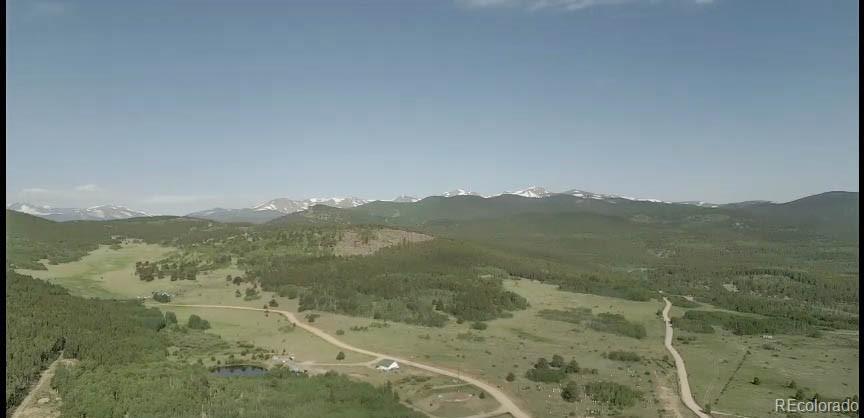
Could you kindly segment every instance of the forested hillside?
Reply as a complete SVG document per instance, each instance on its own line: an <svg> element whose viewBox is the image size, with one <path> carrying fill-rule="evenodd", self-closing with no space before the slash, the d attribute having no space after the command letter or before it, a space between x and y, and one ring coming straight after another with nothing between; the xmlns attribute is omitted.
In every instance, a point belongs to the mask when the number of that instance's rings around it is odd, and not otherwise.
<svg viewBox="0 0 864 418"><path fill-rule="evenodd" d="M376 201L360 206L347 209L328 208L320 207L319 212L326 211L331 218L339 218L347 221L360 219L364 222L380 222L404 226L421 225L439 220L465 220L498 218L527 213L547 214L564 213L585 213L600 214L625 218L638 215L646 216L656 221L671 222L678 222L690 215L722 214L728 217L734 212L719 208L702 208L690 205L636 201L624 199L614 199L602 200L563 195L554 195L539 199L506 194L489 198L468 195L449 197L431 196L416 202L394 202ZM293 222L298 219L311 216L306 212L296 212L270 222L273 223Z"/></svg>
<svg viewBox="0 0 864 418"><path fill-rule="evenodd" d="M483 251L470 245L449 240L434 240L428 242L400 245L382 250L377 254L367 257L319 257L315 258L263 257L244 260L252 276L260 279L265 289L274 290L282 294L299 293L300 309L316 309L424 325L441 326L448 320L448 315L465 320L490 320L526 306L525 298L504 290L501 284L501 272L492 266L493 259Z"/></svg>
<svg viewBox="0 0 864 418"><path fill-rule="evenodd" d="M151 243L173 244L179 241L188 243L203 241L221 234L238 234L239 226L218 224L210 221L178 217L154 217L109 221L85 221L55 222L18 212L6 210L6 265L21 268L39 269L43 267L37 261L44 259L54 263L67 262L77 259L101 245L117 244L122 238L136 238Z"/></svg>
<svg viewBox="0 0 864 418"><path fill-rule="evenodd" d="M540 198L531 198L508 194L487 198L471 195L450 197L431 196L416 202L394 202L376 201L350 209L340 209L320 206L309 210L290 214L269 222L276 224L285 223L337 222L342 223L377 223L406 226L422 226L442 221L462 221L504 218L524 214L596 214L645 223L684 226L708 223L727 228L756 230L766 233L790 230L857 241L858 209L858 192L829 192L784 203L758 202L710 207L661 202L638 201L621 198L594 199L561 194Z"/></svg>
<svg viewBox="0 0 864 418"><path fill-rule="evenodd" d="M171 345L183 345L182 341L200 331L183 331L154 308L148 309L133 301L89 300L68 295L63 288L7 271L6 278L6 406L7 414L19 403L43 370L63 352L64 357L81 360L76 366L60 367L53 382L63 399L61 411L65 416L120 417L130 416L169 417L233 416L241 411L245 417L312 417L333 416L356 417L422 417L401 405L390 390L352 381L343 376L331 375L310 378L278 370L262 378L227 379L211 375L203 366L167 360L167 348ZM254 397L242 396L251 392L257 393Z"/></svg>
<svg viewBox="0 0 864 418"><path fill-rule="evenodd" d="M138 362L147 362L164 358L164 346L157 337L157 332L165 326L162 314L157 310L144 308L132 301L97 301L71 297L64 288L6 271L6 408L13 406L25 396L31 384L38 379L39 373L63 351L66 357L80 359L88 364L108 366Z"/></svg>
<svg viewBox="0 0 864 418"><path fill-rule="evenodd" d="M766 203L742 207L741 212L748 213L767 223L816 231L858 241L859 211L859 197L857 192L848 192L834 191L806 197L782 204Z"/></svg>
<svg viewBox="0 0 864 418"><path fill-rule="evenodd" d="M758 203L731 210L633 201L613 202L557 196L540 200L510 195L487 199L471 196L426 199L416 203L376 202L349 210L318 206L264 225L248 226L179 218L57 224L16 213L6 242L15 242L6 257L32 263L33 259L73 257L121 235L177 246L184 251L156 265L152 275L193 277L197 272L226 265L232 259L249 274L244 279L261 283L262 288L301 298L302 307L429 325L441 325L447 316L471 320L492 318L520 308L522 302L500 290L500 278L510 275L554 283L566 290L639 300L656 297L658 290L695 296L699 300L733 310L796 321L811 327L856 327L858 320L858 244L847 236L777 225L797 219L829 219L835 214L857 213L857 193L828 193L781 205ZM368 257L335 257L333 248L347 230L381 228L367 225L374 222L418 222L410 227L440 238L431 242L397 246ZM759 221L765 210L795 212L774 222ZM849 227L855 224L848 215L834 220ZM613 214L593 213L602 210Z"/></svg>
<svg viewBox="0 0 864 418"><path fill-rule="evenodd" d="M352 209L328 209L329 216L347 224L358 212L378 218L378 222L410 226L429 234L473 243L466 248L483 249L483 264L500 268L508 274L560 284L562 289L639 300L655 297L657 290L694 296L699 300L739 312L756 313L794 325L782 329L801 331L808 329L829 327L854 328L858 323L858 248L857 235L858 193L831 192L781 204L762 202L732 207L711 208L648 202L592 200L563 196L535 199L509 195L486 199L474 196L433 197L414 203L375 202ZM307 215L296 213L271 222L271 226L294 222ZM305 267L294 265L295 272Z"/></svg>

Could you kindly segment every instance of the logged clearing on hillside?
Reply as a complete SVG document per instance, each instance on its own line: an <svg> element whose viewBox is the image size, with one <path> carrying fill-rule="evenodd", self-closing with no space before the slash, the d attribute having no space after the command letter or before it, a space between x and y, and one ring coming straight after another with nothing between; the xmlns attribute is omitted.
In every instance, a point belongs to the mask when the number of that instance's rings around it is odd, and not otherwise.
<svg viewBox="0 0 864 418"><path fill-rule="evenodd" d="M411 243L427 241L434 237L424 234L408 231L389 229L362 229L357 231L350 230L343 233L341 238L334 247L334 255L341 256L371 255L384 248L405 243Z"/></svg>

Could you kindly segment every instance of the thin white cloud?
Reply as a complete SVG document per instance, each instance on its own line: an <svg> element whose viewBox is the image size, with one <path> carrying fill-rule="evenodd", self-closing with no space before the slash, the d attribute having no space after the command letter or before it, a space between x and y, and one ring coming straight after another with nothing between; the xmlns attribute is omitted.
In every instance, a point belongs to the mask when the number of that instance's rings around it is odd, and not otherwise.
<svg viewBox="0 0 864 418"><path fill-rule="evenodd" d="M663 2L663 0L455 0L457 4L469 8L518 8L533 11L545 10L560 11L578 11L597 6L609 6L631 4L655 4ZM709 4L714 2L714 0L677 0L684 2L704 5Z"/></svg>
<svg viewBox="0 0 864 418"><path fill-rule="evenodd" d="M179 204L205 202L212 201L219 198L215 196L199 195L154 195L143 199L142 202L150 204Z"/></svg>
<svg viewBox="0 0 864 418"><path fill-rule="evenodd" d="M79 196L83 194L89 194L102 192L106 190L95 184L85 184L77 186L70 189L55 189L35 187L21 189L19 194L22 196L59 197L66 197Z"/></svg>
<svg viewBox="0 0 864 418"><path fill-rule="evenodd" d="M52 191L48 189L40 188L25 188L20 191L24 194L50 194Z"/></svg>
<svg viewBox="0 0 864 418"><path fill-rule="evenodd" d="M84 192L99 192L103 190L102 188L94 184L83 184L85 185L81 185L74 188L75 191Z"/></svg>
<svg viewBox="0 0 864 418"><path fill-rule="evenodd" d="M457 4L458 3L464 6L471 7L481 8L490 7L509 7L516 6L520 4L520 0L457 0Z"/></svg>
<svg viewBox="0 0 864 418"><path fill-rule="evenodd" d="M85 184L68 188L54 188L32 187L24 188L12 195L7 195L7 200L11 198L19 202L47 205L61 207L75 207L88 204L97 201L101 204L106 200L106 191L98 185L92 184Z"/></svg>

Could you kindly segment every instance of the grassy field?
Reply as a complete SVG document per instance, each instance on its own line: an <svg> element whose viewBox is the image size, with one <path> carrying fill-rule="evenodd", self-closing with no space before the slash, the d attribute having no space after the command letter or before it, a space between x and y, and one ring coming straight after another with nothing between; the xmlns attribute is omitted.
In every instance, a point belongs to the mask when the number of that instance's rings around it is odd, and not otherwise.
<svg viewBox="0 0 864 418"><path fill-rule="evenodd" d="M618 382L643 392L643 401L624 411L625 415L646 417L675 416L672 409L681 408L676 399L669 399L668 394L678 391L669 378L675 369L663 360L666 353L662 345L663 325L655 314L660 305L656 302L634 302L611 298L558 291L556 287L526 280L507 280L506 287L527 298L532 305L529 309L515 313L513 317L489 321L487 330L472 330L468 323L458 324L453 321L443 328L429 328L389 322L386 327L371 326L376 321L326 313L316 320L319 327L331 333L344 330L344 341L374 350L384 351L466 372L499 386L523 404L526 409L537 416L565 416L572 413L583 417L598 408L585 398L575 403L564 402L560 395L561 383L533 383L523 375L540 356L549 359L557 353L567 360L575 359L581 367L597 369L597 375L581 374L570 376L579 383L602 380ZM603 312L619 313L631 320L645 325L648 334L643 340L595 331L584 326L541 318L537 312L546 309L563 309L586 306L596 314ZM622 349L637 352L644 361L633 364L604 359L603 352ZM515 381L509 383L505 378L509 371L516 375ZM362 331L352 331L350 327L369 327Z"/></svg>
<svg viewBox="0 0 864 418"><path fill-rule="evenodd" d="M271 367L275 363L252 358L249 354L243 355L244 347L251 344L266 351L268 360L273 354L294 356L297 365L314 373L323 373L332 370L359 380L379 385L390 384L399 394L403 402L418 410L444 418L465 416L493 410L499 406L492 397L480 398L478 389L444 377L409 367L402 367L399 371L385 373L374 369L374 365L360 365L376 359L346 350L344 360L336 360L336 355L340 350L301 329L291 327L290 322L280 315L228 310L171 306L162 308L176 313L179 323L185 323L190 315L195 314L209 321L211 328L205 332L216 334L229 342L229 346L210 352L201 351L203 355L185 356L177 360L195 362L200 358L206 366L216 366L218 361L223 364L231 358L242 363Z"/></svg>
<svg viewBox="0 0 864 418"><path fill-rule="evenodd" d="M468 416L495 410L500 405L490 396L481 398L479 389L458 380L446 377L409 367L403 367L397 371L383 373L368 367L354 366L330 367L335 371L378 385L390 384L396 391L404 403L419 411L443 418L455 418Z"/></svg>
<svg viewBox="0 0 864 418"><path fill-rule="evenodd" d="M711 404L714 410L748 416L786 416L772 412L776 398L789 398L800 387L808 394L816 393L829 398L844 398L858 393L859 336L855 333L825 332L819 339L802 336L773 335L768 338L761 336L737 336L718 328L714 334L701 334L675 330L676 346L686 362L694 398L702 405ZM681 316L684 309L673 307L673 316ZM796 382L796 388L786 387L790 381ZM756 376L760 382L758 386L751 383ZM683 343L678 337L694 340ZM808 414L808 416L840 416L832 415Z"/></svg>
<svg viewBox="0 0 864 418"><path fill-rule="evenodd" d="M42 279L66 287L72 294L77 296L107 298L133 298L139 296L149 296L151 292L165 286L164 282L143 282L134 275L135 261L153 261L163 258L174 249L156 245L135 243L123 245L119 250L112 249L108 246L101 246L77 261L59 264L45 264L47 270L32 270L18 269L19 273ZM193 283L174 282L174 288L191 287Z"/></svg>
<svg viewBox="0 0 864 418"><path fill-rule="evenodd" d="M288 320L281 315L266 314L262 312L168 306L162 306L162 310L175 312L180 324L185 324L191 314L195 314L209 321L211 327L207 332L217 334L227 341L239 343L246 342L265 349L270 353L281 355L283 354L295 356L297 362L335 363L339 349L299 328L293 328ZM353 363L374 360L371 357L351 352L345 352L344 363Z"/></svg>
<svg viewBox="0 0 864 418"><path fill-rule="evenodd" d="M229 296L234 300L233 289L226 291L231 285L224 280L226 275L243 275L242 271L232 267L220 269L200 274L197 280L184 280L172 281L166 278L150 281L140 280L135 274L135 263L139 261L154 261L164 258L176 249L153 244L127 243L118 249L112 249L108 246L102 246L77 261L59 264L45 264L47 270L34 270L18 269L19 273L42 279L66 287L72 295L112 299L124 299L151 296L152 292L161 290L177 295L178 299L194 301L228 301L222 296ZM260 302L253 305L260 306Z"/></svg>
<svg viewBox="0 0 864 418"><path fill-rule="evenodd" d="M86 297L109 298L125 298L150 297L154 291L165 291L175 295L174 302L189 304L227 304L255 307L261 307L271 299L265 295L253 300L246 300L242 297L235 297L235 290L244 290L248 285L236 286L224 280L227 275L238 276L244 273L235 267L222 268L199 274L196 280L182 280L172 281L166 278L149 281L141 281L135 274L135 263L139 261L157 261L172 253L175 249L152 244L126 243L119 249L112 249L104 245L77 261L59 264L46 264L47 270L35 270L17 269L19 273L42 279L66 287L73 295Z"/></svg>

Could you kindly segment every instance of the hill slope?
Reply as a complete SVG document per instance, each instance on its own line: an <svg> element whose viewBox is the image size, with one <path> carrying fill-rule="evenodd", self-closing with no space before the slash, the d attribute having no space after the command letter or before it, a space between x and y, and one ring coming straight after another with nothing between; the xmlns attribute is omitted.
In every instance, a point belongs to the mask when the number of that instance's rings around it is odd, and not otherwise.
<svg viewBox="0 0 864 418"><path fill-rule="evenodd" d="M258 210L250 208L234 209L215 208L191 213L185 216L192 218L204 219L227 223L264 223L285 215L285 213L273 210Z"/></svg>
<svg viewBox="0 0 864 418"><path fill-rule="evenodd" d="M63 262L75 260L102 244L106 245L114 243L121 237L133 237L156 243L180 239L194 232L203 233L215 229L223 229L229 226L214 225L211 221L179 217L165 216L106 221L81 221L57 222L6 209L6 259L7 267L11 266L19 268L44 268L34 260L46 259L52 262Z"/></svg>
<svg viewBox="0 0 864 418"><path fill-rule="evenodd" d="M523 214L593 214L620 218L641 224L674 225L702 225L709 224L733 229L776 230L797 231L809 234L821 234L847 239L857 239L858 215L858 192L830 192L780 204L759 201L746 204L711 207L674 203L643 201L620 198L597 199L561 194L556 194L541 198L505 194L487 198L469 195L449 197L428 197L416 202L396 202L376 201L360 206L346 209L318 206L311 210L298 212L272 220L272 224L299 223L377 223L413 227L438 224L442 222L487 219L501 219Z"/></svg>
<svg viewBox="0 0 864 418"><path fill-rule="evenodd" d="M858 239L859 213L859 197L857 192L833 191L810 196L785 203L759 203L738 208L738 211L752 215L759 219L769 223L810 230L851 238Z"/></svg>

